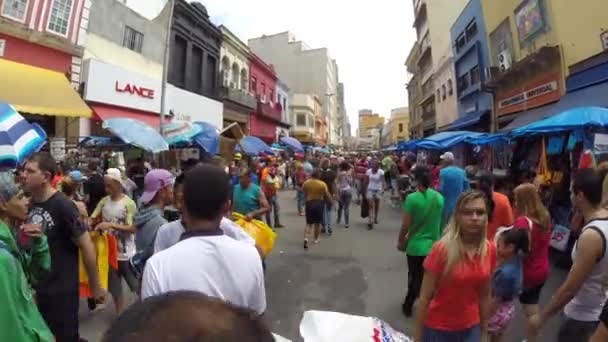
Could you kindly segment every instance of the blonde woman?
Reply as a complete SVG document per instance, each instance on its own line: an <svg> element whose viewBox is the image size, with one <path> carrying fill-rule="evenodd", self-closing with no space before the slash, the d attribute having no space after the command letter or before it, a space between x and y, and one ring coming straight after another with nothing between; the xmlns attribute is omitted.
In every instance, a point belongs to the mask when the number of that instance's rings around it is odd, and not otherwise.
<svg viewBox="0 0 608 342"><path fill-rule="evenodd" d="M514 202L516 217L514 228L527 229L529 233L530 249L523 262L523 290L520 295L519 300L523 307L528 322L527 341L533 342L537 341L535 332L530 327L530 318L538 313L539 309L538 305L541 291L549 275L549 248L551 236L551 218L549 213L542 203L537 187L530 183L524 183L515 188L514 193Z"/></svg>
<svg viewBox="0 0 608 342"><path fill-rule="evenodd" d="M447 227L444 235L434 246L424 262L425 271L420 297L416 305L417 319L415 341L441 342L446 341L477 342L487 335L487 322L489 317L490 293L490 280L496 265L496 251L493 243L485 239L488 221L488 207L485 195L478 191L467 191L462 194L457 201L453 217Z"/></svg>

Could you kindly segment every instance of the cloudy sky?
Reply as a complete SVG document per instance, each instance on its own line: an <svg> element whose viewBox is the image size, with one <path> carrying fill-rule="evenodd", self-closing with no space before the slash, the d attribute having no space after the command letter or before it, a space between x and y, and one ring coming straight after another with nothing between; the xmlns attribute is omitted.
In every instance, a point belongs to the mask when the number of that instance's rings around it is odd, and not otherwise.
<svg viewBox="0 0 608 342"><path fill-rule="evenodd" d="M357 111L362 108L369 108L388 118L392 108L408 105L405 85L407 78L404 62L408 52L415 40L415 32L412 27L413 19L412 1L408 0L377 0L373 1L349 0L200 0L206 7L214 23L225 25L245 42L250 38L286 31L291 31L298 39L303 41L312 48L327 47L338 63L341 81L345 84L346 104L354 135L357 119ZM153 12L167 0L127 0L133 2L145 2L145 10Z"/></svg>

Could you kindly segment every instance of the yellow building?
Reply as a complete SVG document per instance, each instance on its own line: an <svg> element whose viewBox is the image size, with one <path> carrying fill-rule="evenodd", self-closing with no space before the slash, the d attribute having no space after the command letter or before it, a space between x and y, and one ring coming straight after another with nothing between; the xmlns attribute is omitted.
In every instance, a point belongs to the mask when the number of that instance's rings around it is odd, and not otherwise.
<svg viewBox="0 0 608 342"><path fill-rule="evenodd" d="M370 130L377 129L383 127L385 121L384 117L383 117L376 113L373 113L371 110L365 109L359 111L359 137L366 137L370 134Z"/></svg>
<svg viewBox="0 0 608 342"><path fill-rule="evenodd" d="M573 94L584 87L570 77L593 67L588 60L608 48L608 42L604 42L602 37L608 37L608 3L604 0L588 0L583 2L567 0L481 0L488 38L491 67L486 72L488 85L495 89L495 128L511 129L559 112L565 108L562 98L567 92L569 97L577 97L584 104L590 105L597 96L589 97L589 103L583 93Z"/></svg>
<svg viewBox="0 0 608 342"><path fill-rule="evenodd" d="M391 110L390 124L389 125L391 131L390 134L390 143L395 144L399 142L409 140L409 112L408 107L402 107Z"/></svg>

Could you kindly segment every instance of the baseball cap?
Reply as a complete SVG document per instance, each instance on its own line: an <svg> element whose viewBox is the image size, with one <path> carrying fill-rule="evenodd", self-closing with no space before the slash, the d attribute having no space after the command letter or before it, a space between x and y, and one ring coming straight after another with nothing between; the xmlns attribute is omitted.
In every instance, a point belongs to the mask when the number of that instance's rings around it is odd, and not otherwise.
<svg viewBox="0 0 608 342"><path fill-rule="evenodd" d="M122 184L122 174L120 170L116 168L108 168L104 177L117 181Z"/></svg>
<svg viewBox="0 0 608 342"><path fill-rule="evenodd" d="M82 174L80 170L73 170L71 171L70 171L69 175L74 181L79 182L83 180L83 178Z"/></svg>
<svg viewBox="0 0 608 342"><path fill-rule="evenodd" d="M168 171L164 169L154 169L147 173L144 179L144 190L142 195L141 200L143 204L148 204L156 195L161 188L168 186L172 186L174 182L174 176Z"/></svg>
<svg viewBox="0 0 608 342"><path fill-rule="evenodd" d="M234 160L238 160L237 161L242 159L242 154L240 153L235 153L234 156Z"/></svg>
<svg viewBox="0 0 608 342"><path fill-rule="evenodd" d="M455 158L453 153L449 151L444 153L440 156L441 161L442 160L449 161L451 162L454 161Z"/></svg>

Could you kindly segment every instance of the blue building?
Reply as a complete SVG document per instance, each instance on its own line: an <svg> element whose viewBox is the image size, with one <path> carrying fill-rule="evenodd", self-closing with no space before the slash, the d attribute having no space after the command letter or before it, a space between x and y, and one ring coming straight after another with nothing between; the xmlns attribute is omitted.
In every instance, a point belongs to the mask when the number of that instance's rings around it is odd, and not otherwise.
<svg viewBox="0 0 608 342"><path fill-rule="evenodd" d="M486 75L485 70L490 66L489 47L483 14L481 0L470 0L452 26L450 32L454 59L458 101L459 118L450 125L448 130L463 130L486 131L490 128L490 112L492 108L492 95L483 91Z"/></svg>

